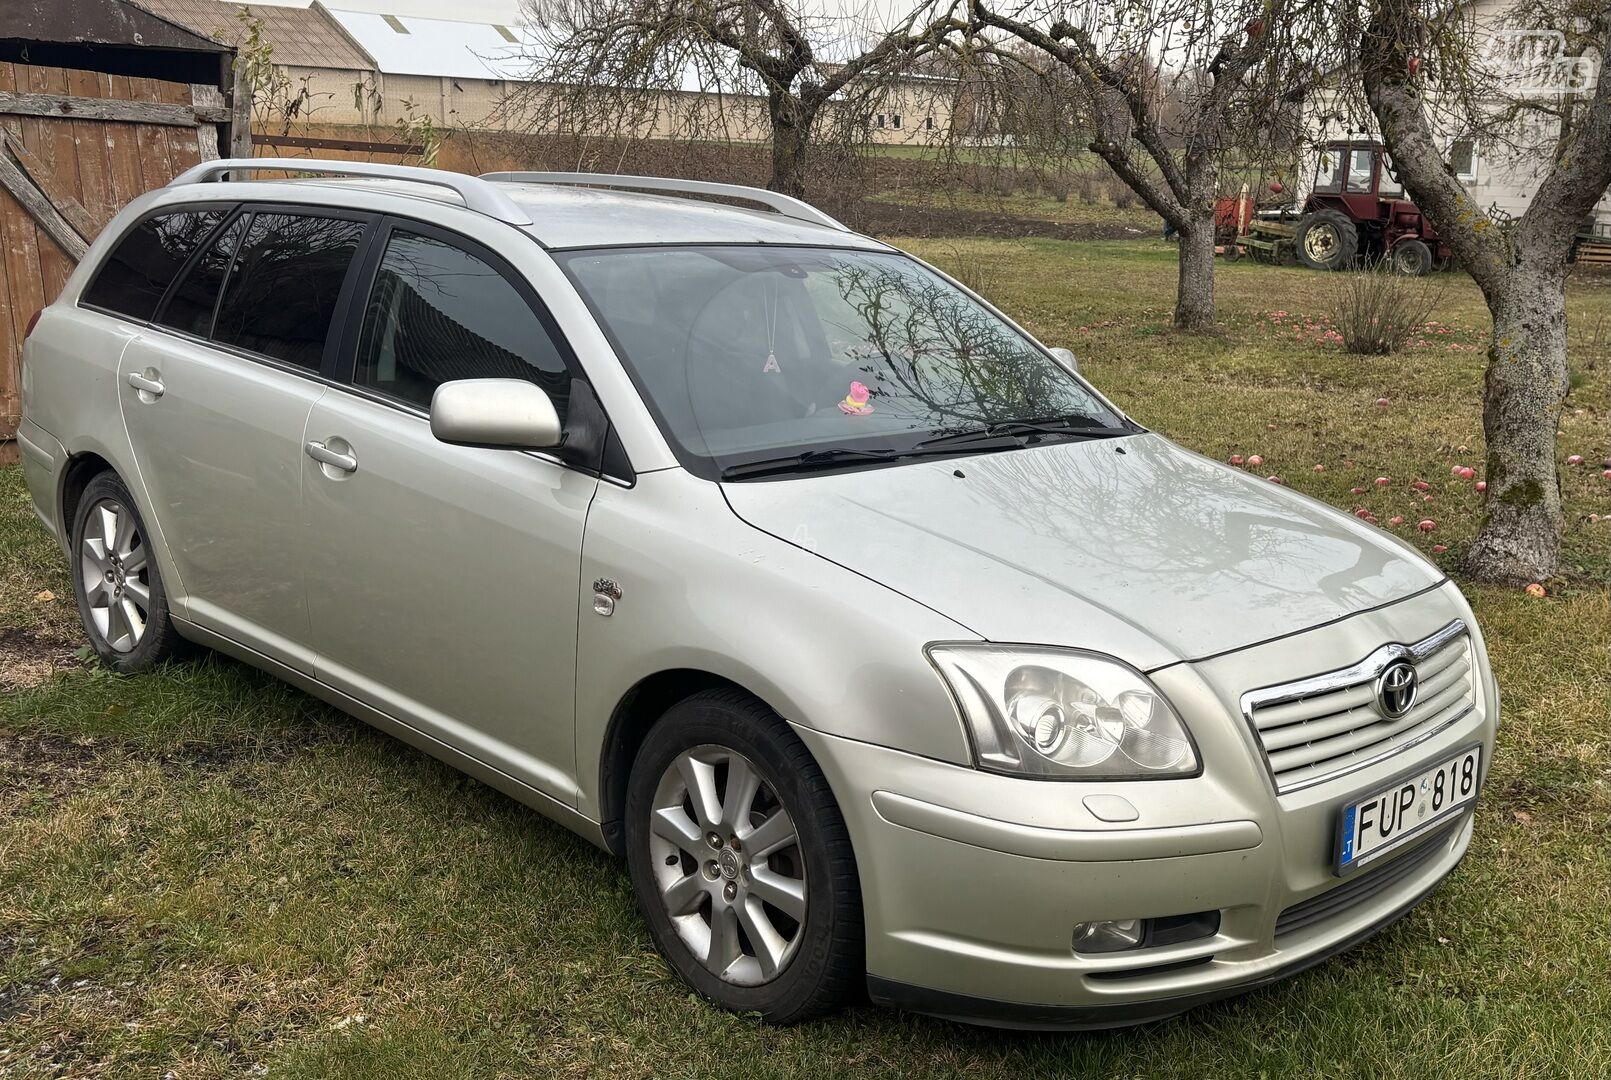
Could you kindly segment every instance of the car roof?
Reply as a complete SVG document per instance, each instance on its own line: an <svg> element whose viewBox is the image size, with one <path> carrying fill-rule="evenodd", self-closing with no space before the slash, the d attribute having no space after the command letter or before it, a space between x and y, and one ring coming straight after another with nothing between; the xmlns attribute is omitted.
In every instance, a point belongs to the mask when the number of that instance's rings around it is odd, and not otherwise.
<svg viewBox="0 0 1611 1080"><path fill-rule="evenodd" d="M885 249L886 245L857 233L784 216L779 213L697 199L604 188L521 182L497 182L515 204L530 213L533 224L525 227L548 248L715 243L784 244Z"/></svg>
<svg viewBox="0 0 1611 1080"><path fill-rule="evenodd" d="M173 181L166 190L206 199L261 198L271 192L297 191L297 202L320 190L342 190L450 205L461 205L526 231L549 249L621 246L697 244L761 244L846 247L889 251L888 245L849 230L810 205L765 190L724 184L646 177L620 177L585 174L498 174L476 177L444 171L363 163L307 162L297 158L282 168L308 172L296 179L222 180L232 166L247 162L222 160L204 163ZM759 203L769 209L751 208L734 202ZM256 171L279 171L258 161ZM633 187L661 189L665 194L647 192Z"/></svg>

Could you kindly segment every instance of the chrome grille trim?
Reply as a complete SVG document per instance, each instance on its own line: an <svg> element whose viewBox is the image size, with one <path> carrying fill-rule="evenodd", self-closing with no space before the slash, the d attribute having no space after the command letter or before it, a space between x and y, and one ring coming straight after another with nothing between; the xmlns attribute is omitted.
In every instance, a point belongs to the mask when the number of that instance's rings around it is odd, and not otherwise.
<svg viewBox="0 0 1611 1080"><path fill-rule="evenodd" d="M1389 643L1378 648L1356 664L1335 671L1246 692L1240 698L1241 711L1259 745L1278 794L1294 792L1367 767L1422 743L1466 717L1475 708L1475 658L1466 624L1458 618L1425 639L1412 644ZM1374 682L1389 664L1404 659L1415 665L1424 692L1410 713L1401 720L1387 720L1375 708ZM1376 747L1387 740L1397 740L1375 753Z"/></svg>

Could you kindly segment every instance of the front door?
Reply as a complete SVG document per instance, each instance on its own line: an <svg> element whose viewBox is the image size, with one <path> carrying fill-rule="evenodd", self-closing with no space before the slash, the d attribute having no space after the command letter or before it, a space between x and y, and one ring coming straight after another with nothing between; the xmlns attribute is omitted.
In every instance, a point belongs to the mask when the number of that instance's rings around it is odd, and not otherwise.
<svg viewBox="0 0 1611 1080"><path fill-rule="evenodd" d="M308 594L321 680L568 804L575 805L573 699L582 535L597 479L536 453L446 445L432 439L428 416L432 393L440 382L469 378L525 378L545 387L564 422L572 368L562 340L534 295L490 252L428 226L398 223L390 227L363 311L349 388L333 388L312 409L302 465L304 521L314 546L307 563Z"/></svg>

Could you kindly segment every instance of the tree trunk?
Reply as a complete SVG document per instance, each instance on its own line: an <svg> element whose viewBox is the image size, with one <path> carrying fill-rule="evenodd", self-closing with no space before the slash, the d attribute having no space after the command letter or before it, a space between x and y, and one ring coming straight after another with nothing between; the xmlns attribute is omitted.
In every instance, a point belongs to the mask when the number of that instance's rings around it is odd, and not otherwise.
<svg viewBox="0 0 1611 1080"><path fill-rule="evenodd" d="M806 194L805 169L812 116L807 113L796 98L785 92L774 92L769 97L769 112L772 128L772 176L768 185L769 189L804 200Z"/></svg>
<svg viewBox="0 0 1611 1080"><path fill-rule="evenodd" d="M1563 259L1524 258L1504 275L1488 297L1493 326L1483 401L1483 423L1486 446L1486 514L1478 535L1466 555L1466 568L1475 579L1525 585L1557 574L1564 523L1555 453L1557 429L1568 388Z"/></svg>
<svg viewBox="0 0 1611 1080"><path fill-rule="evenodd" d="M1174 326L1179 329L1206 330L1213 326L1215 316L1214 293L1215 232L1212 208L1205 210L1191 209L1187 227L1179 232L1179 253L1177 302L1174 313Z"/></svg>

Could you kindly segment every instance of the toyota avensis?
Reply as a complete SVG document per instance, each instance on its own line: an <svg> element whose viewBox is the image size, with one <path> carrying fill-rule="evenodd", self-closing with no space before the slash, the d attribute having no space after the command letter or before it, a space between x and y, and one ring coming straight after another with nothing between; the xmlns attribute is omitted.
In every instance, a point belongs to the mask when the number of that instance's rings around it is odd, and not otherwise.
<svg viewBox="0 0 1611 1080"><path fill-rule="evenodd" d="M114 670L138 671L198 643L263 668L505 791L622 857L652 937L677 973L711 1001L784 1023L818 1015L854 994L933 1014L1018 1027L1111 1026L1161 1017L1292 974L1370 937L1425 897L1465 853L1498 722L1498 694L1472 613L1455 586L1407 545L1327 506L1180 448L1125 417L1075 366L946 275L795 200L752 189L658 179L552 174L470 176L386 166L298 161L301 180L248 179L273 164L210 162L132 203L105 232L27 337L21 441L31 499L71 563L81 618L94 649Z"/></svg>

